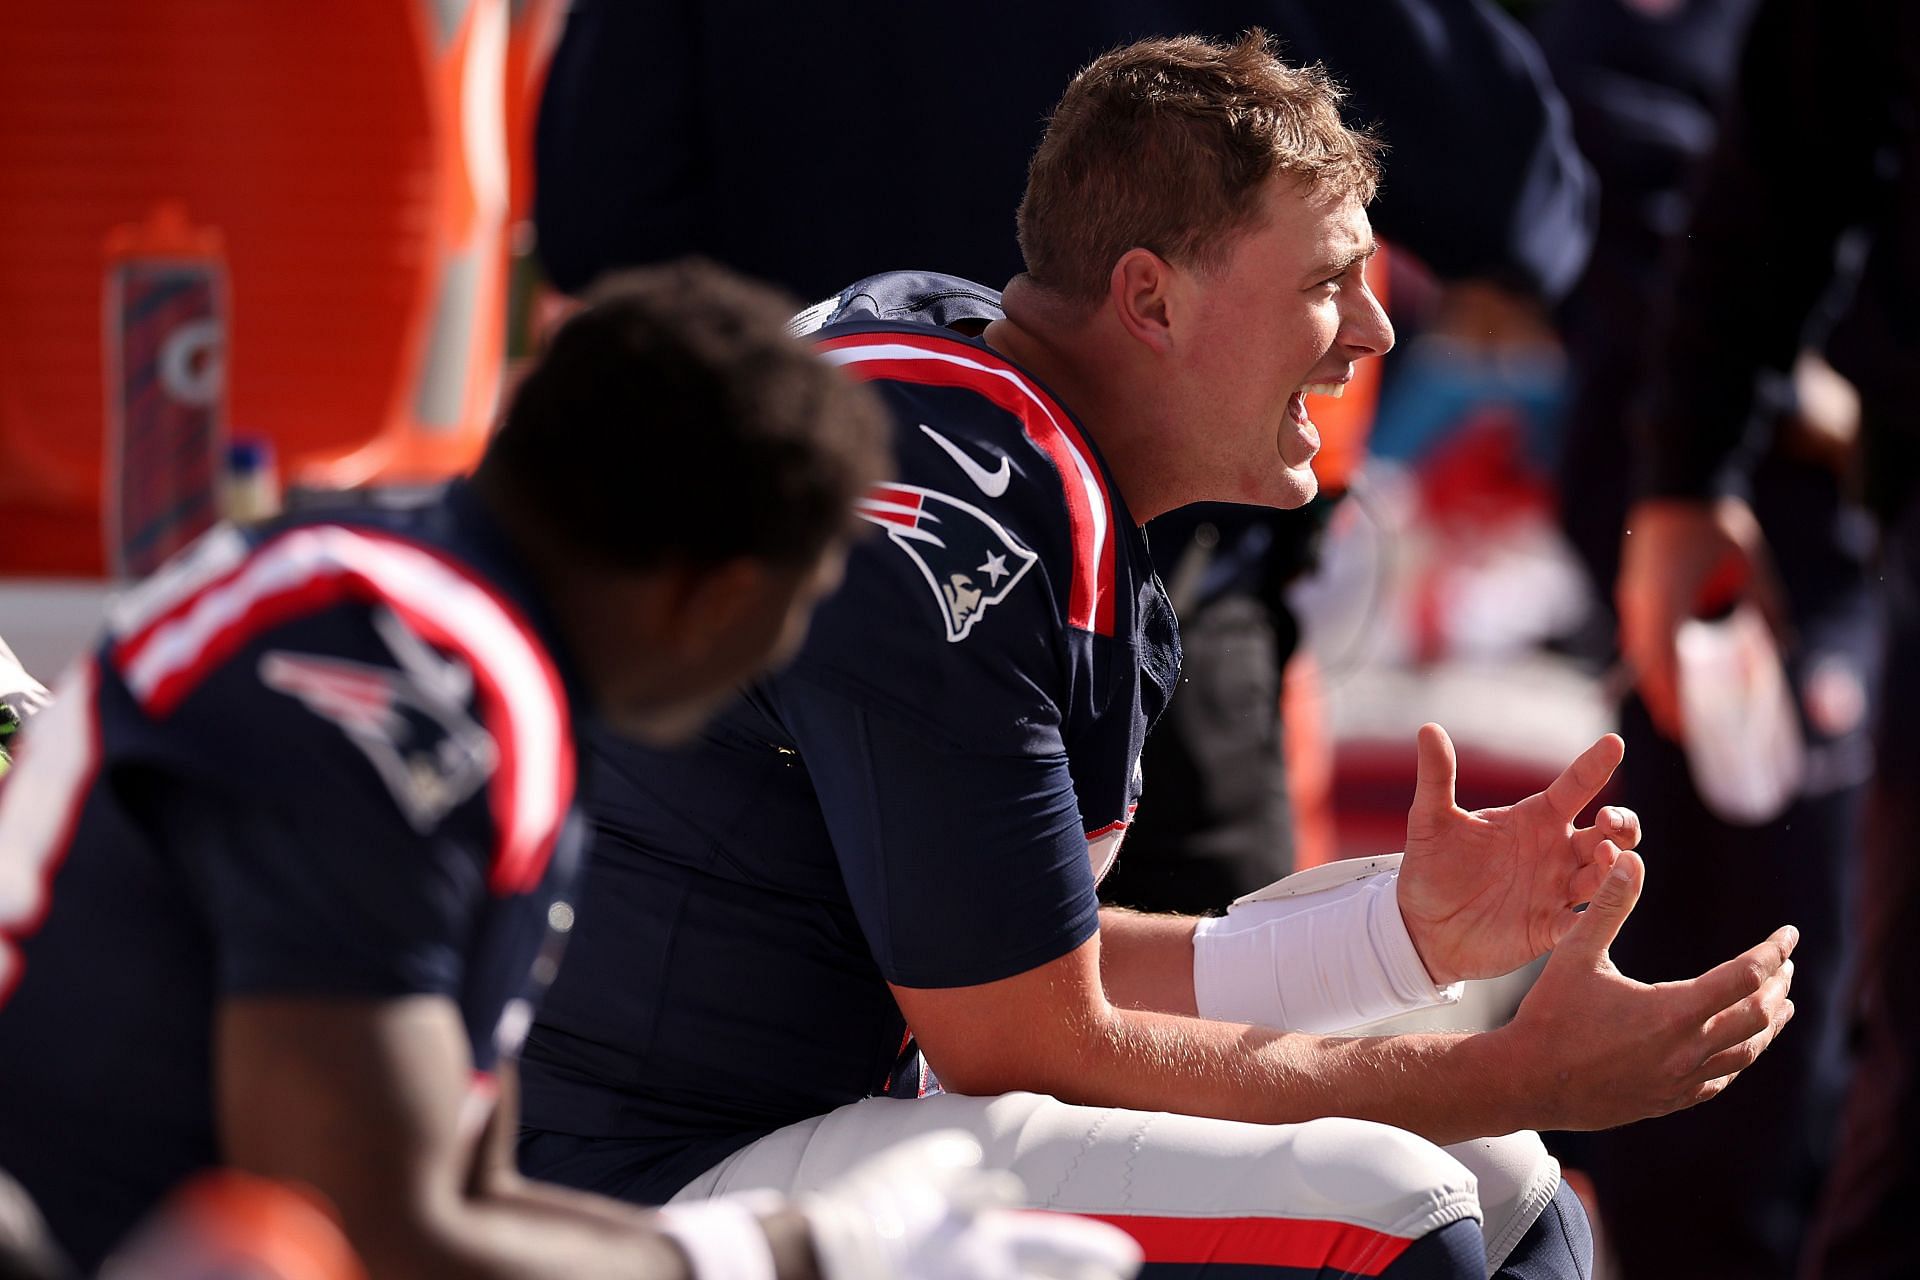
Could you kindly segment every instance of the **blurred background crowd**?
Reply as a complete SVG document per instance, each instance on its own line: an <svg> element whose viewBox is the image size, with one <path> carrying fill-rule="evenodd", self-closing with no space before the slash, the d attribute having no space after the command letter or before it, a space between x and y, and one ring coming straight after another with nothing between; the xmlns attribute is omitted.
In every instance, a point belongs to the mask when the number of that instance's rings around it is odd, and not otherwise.
<svg viewBox="0 0 1920 1280"><path fill-rule="evenodd" d="M1444 723L1461 751L1463 805L1535 791L1600 731L1620 729L1629 751L1612 796L1644 820L1649 887L1614 956L1640 980L1688 977L1789 919L1801 928L1796 1024L1737 1091L1699 1110L1558 1144L1591 1193L1612 1276L1920 1275L1898 1217L1911 1185L1913 1019L1895 952L1911 903L1912 749L1875 708L1912 706L1914 512L1917 200L1914 7L1861 0L1392 0L805 6L738 0L342 0L311 6L178 0L29 6L12 13L0 61L0 628L28 668L49 678L87 639L108 596L224 515L245 519L324 493L431 485L475 460L503 385L574 295L604 270L698 252L815 298L883 269L939 269L997 286L1020 269L1012 212L1048 108L1075 69L1100 50L1148 34L1266 27L1292 61L1324 61L1388 150L1374 225L1389 247L1371 267L1401 341L1321 417L1323 497L1300 512L1195 507L1149 528L1189 659L1182 692L1148 746L1146 805L1106 894L1126 906L1201 911L1300 867L1400 846L1420 723ZM1517 997L1509 981L1444 1016L1497 1020Z"/></svg>

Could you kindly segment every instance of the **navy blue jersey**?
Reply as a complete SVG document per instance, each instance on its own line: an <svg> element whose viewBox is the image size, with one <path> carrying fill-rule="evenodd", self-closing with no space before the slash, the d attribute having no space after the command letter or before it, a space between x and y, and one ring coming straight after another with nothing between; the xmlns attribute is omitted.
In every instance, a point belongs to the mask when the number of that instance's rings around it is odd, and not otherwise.
<svg viewBox="0 0 1920 1280"><path fill-rule="evenodd" d="M589 741L593 856L568 957L529 1040L522 1072L524 1119L532 1131L614 1141L622 1153L615 1182L547 1158L541 1140L525 1145L526 1171L661 1200L732 1150L769 1131L876 1092L919 1092L925 1081L887 984L953 988L1027 972L1076 948L1097 929L1095 883L1116 851L1140 791L1140 746L1175 682L1179 654L1171 610L1110 474L1073 416L1025 371L946 325L998 316L998 294L950 277L889 275L864 282L803 316L827 358L878 389L894 411L897 472L860 504L873 532L851 552L843 588L816 611L806 648L788 669L755 685L690 749L669 754L605 735Z"/></svg>
<svg viewBox="0 0 1920 1280"><path fill-rule="evenodd" d="M294 522L251 538L221 527L119 603L102 644L64 677L52 707L28 726L20 764L0 791L0 1162L34 1194L61 1242L88 1271L136 1218L183 1176L217 1160L210 1074L211 1017L223 997L449 997L463 1011L476 1070L486 1073L525 1031L552 907L577 866L578 824L567 823L574 783L572 714L558 666L517 576L470 494L458 489L439 504L367 523Z"/></svg>

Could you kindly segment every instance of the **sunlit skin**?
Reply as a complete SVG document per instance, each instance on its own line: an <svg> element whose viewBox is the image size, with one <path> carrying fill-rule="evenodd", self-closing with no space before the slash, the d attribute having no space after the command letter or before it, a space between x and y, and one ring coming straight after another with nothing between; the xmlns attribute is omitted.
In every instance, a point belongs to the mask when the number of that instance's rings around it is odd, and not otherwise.
<svg viewBox="0 0 1920 1280"><path fill-rule="evenodd" d="M1276 176L1263 192L1258 220L1233 238L1222 261L1210 268L1175 264L1144 248L1133 249L1116 260L1105 296L1091 307L1055 297L1022 277L1008 285L1005 317L986 330L987 343L1034 372L1072 407L1103 452L1136 522L1195 501L1216 500L1292 508L1311 500L1318 488L1310 463L1320 443L1299 395L1307 385L1347 383L1357 361L1385 353L1393 344L1392 326L1364 280L1364 265L1377 246L1359 200Z"/></svg>

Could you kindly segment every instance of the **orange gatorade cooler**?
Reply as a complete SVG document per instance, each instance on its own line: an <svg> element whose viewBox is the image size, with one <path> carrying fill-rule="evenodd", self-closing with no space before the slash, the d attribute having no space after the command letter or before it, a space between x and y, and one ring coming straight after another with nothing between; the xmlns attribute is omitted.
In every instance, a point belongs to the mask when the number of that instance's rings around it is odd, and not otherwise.
<svg viewBox="0 0 1920 1280"><path fill-rule="evenodd" d="M13 5L0 50L0 577L99 578L126 567L136 524L162 514L143 505L175 487L184 502L202 449L232 422L269 442L290 487L433 481L477 460L496 409L502 362L510 173L508 116L537 86L541 6L526 0L339 0L307 5L238 0L169 0L165 3ZM155 259L196 263L202 279L172 304L223 317L227 356L215 404L170 407L165 423L136 426L138 385L113 381L113 350L154 337L124 304L129 291L171 287L126 264ZM156 254L124 244L108 266L101 249L116 227L146 224L168 202L190 215L184 247ZM148 487L145 468L168 430L197 441ZM213 374L215 349L191 343L173 349L194 374ZM121 301L112 332L101 321L103 271L112 269ZM193 226L218 229L217 253L195 239Z"/></svg>

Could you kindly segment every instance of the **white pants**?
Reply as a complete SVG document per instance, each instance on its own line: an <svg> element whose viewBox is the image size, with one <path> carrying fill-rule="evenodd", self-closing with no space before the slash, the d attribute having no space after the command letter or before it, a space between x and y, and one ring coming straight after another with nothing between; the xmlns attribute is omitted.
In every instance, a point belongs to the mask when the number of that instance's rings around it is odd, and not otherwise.
<svg viewBox="0 0 1920 1280"><path fill-rule="evenodd" d="M1029 1092L987 1098L942 1095L916 1100L871 1098L779 1130L737 1152L687 1185L675 1203L758 1188L794 1194L818 1188L884 1147L934 1129L959 1128L977 1137L989 1165L1014 1170L1027 1187L1030 1207L1104 1217L1136 1234L1154 1262L1250 1262L1371 1272L1410 1241L1462 1218L1481 1218L1492 1274L1558 1189L1560 1168L1531 1131L1442 1149L1405 1131L1340 1117L1279 1127L1162 1113L1080 1107Z"/></svg>

